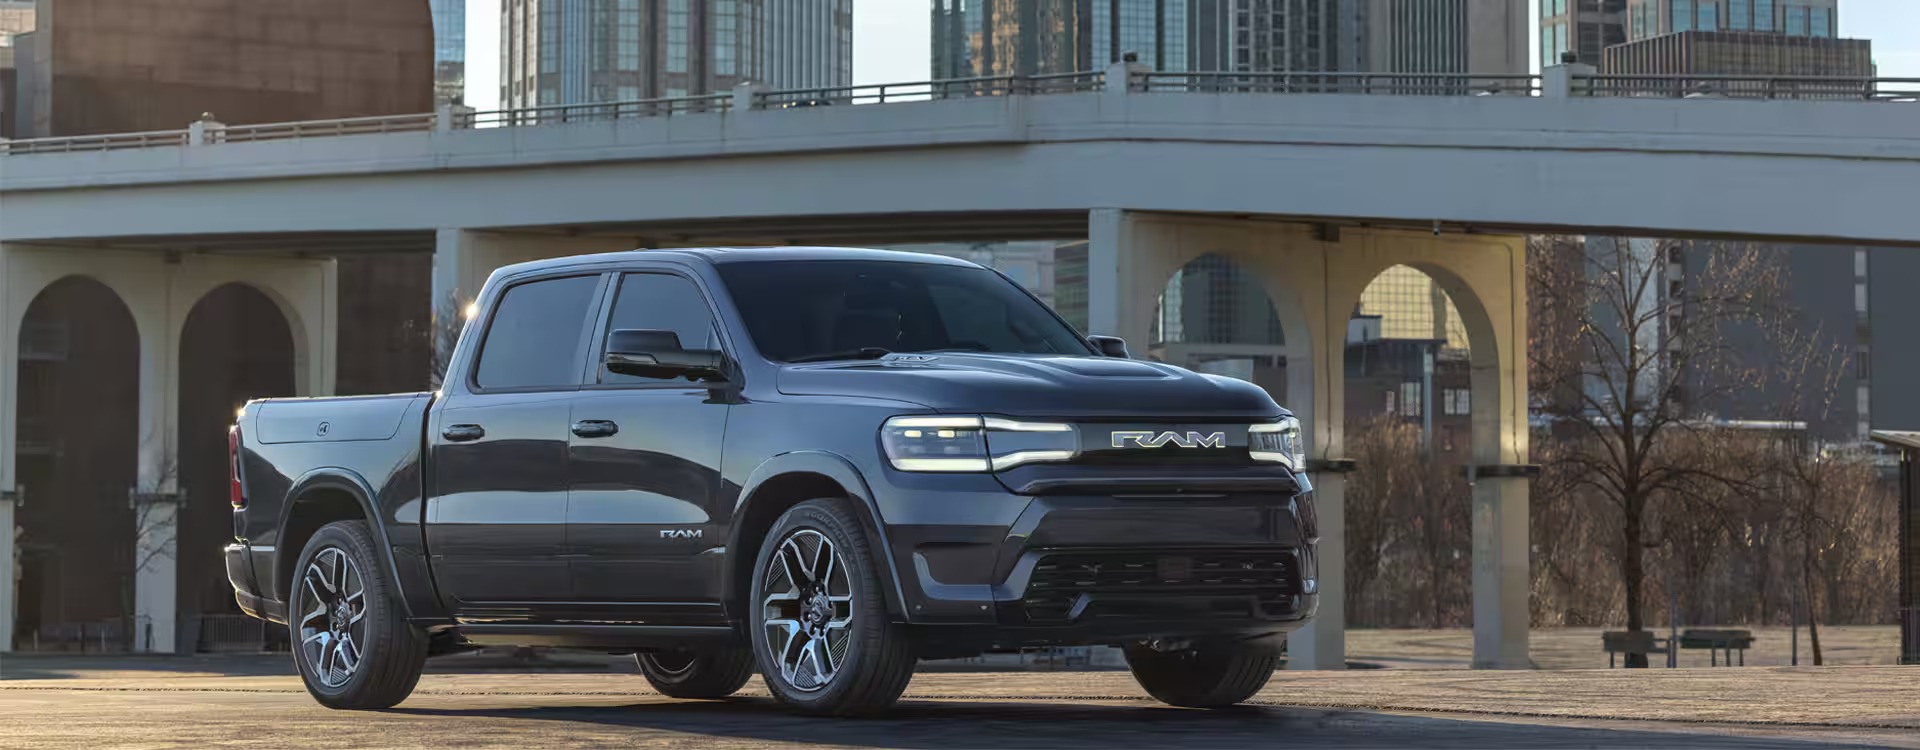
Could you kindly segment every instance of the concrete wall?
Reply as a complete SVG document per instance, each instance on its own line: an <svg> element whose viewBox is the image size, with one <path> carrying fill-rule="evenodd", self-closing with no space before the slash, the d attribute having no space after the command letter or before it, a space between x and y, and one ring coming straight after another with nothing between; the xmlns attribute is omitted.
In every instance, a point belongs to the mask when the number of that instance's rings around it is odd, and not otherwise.
<svg viewBox="0 0 1920 750"><path fill-rule="evenodd" d="M1460 223L1486 228L1630 229L1643 237L1692 233L1811 237L1920 244L1920 226L1909 220L1911 187L1920 176L1920 107L1862 103L1284 95L1132 94L1102 94L968 99L921 103L702 114L600 123L5 157L0 194L10 208L0 239L359 229L421 229L940 211L1090 210L1098 207Z"/></svg>
<svg viewBox="0 0 1920 750"><path fill-rule="evenodd" d="M1916 311L1915 279L1920 279L1920 254L1893 248L1873 248L1869 254L1869 305L1873 324L1871 378L1873 385L1870 408L1872 424L1875 429L1898 430L1920 430L1920 388L1916 388L1915 373L1920 373L1920 324L1920 311Z"/></svg>

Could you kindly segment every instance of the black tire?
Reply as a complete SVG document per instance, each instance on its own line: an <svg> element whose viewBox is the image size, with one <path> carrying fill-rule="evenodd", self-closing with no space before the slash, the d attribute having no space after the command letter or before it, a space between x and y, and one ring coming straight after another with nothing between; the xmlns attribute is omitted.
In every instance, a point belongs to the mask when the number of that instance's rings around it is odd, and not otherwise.
<svg viewBox="0 0 1920 750"><path fill-rule="evenodd" d="M1246 643L1208 642L1180 651L1159 651L1137 644L1127 646L1124 652L1131 671L1137 682L1154 698L1168 705L1197 708L1213 708L1234 705L1250 698L1266 685L1278 665L1279 655L1266 648Z"/></svg>
<svg viewBox="0 0 1920 750"><path fill-rule="evenodd" d="M297 669L310 694L321 704L334 709L380 709L394 706L408 697L418 682L427 654L429 637L408 622L392 582L392 578L376 551L380 549L364 521L343 521L325 525L309 539L296 564L287 597L291 643ZM309 615L328 611L328 606L310 610L324 600L306 587L310 568L321 572L338 569L339 555L352 564L340 589L349 592L356 581L361 591L357 606L349 596L345 611L361 615L353 621L365 627L344 626L342 632L361 635L340 639L318 635L322 627L330 628L331 614L309 619ZM329 655L326 643L349 643L358 655L344 681L330 669L324 678L316 661L331 661L340 655L338 649Z"/></svg>
<svg viewBox="0 0 1920 750"><path fill-rule="evenodd" d="M778 519L763 541L756 559L748 608L751 643L765 682L776 700L807 714L843 716L879 714L897 701L911 679L916 662L914 646L906 626L891 622L885 607L879 568L858 517L844 499L815 499L796 505ZM850 596L844 607L830 602L831 613L824 638L781 635L786 652L798 651L803 665L807 644L818 642L819 656L832 671L823 684L811 684L821 672L817 663L811 674L800 668L789 678L770 632L783 626L769 627L769 592L780 593L783 587L798 592L806 587L773 571L777 553L792 538L796 549L823 537L838 554L840 575L831 568L825 573L827 598ZM810 600L797 599L774 606L778 609L792 608L792 617L776 611L776 622L806 623L804 609Z"/></svg>
<svg viewBox="0 0 1920 750"><path fill-rule="evenodd" d="M735 694L752 676L757 666L752 651L744 646L716 650L680 651L635 654L635 660L641 672L655 690L670 697L684 699L719 699Z"/></svg>

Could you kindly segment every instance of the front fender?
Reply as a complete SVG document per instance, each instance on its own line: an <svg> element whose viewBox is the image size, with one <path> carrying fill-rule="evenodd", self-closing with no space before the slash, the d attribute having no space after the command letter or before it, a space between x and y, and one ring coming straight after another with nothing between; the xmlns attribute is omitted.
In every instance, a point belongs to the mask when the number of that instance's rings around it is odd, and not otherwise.
<svg viewBox="0 0 1920 750"><path fill-rule="evenodd" d="M820 475L837 484L844 494L854 500L880 566L884 597L889 614L898 619L905 620L905 598L881 515L868 482L853 463L838 454L825 451L796 451L773 456L760 464L743 483L739 501L734 511L734 520L750 517L755 502L767 502L760 490L770 482L781 477L802 474ZM730 552L724 581L723 602L739 601L747 594L738 590L740 566L752 566L757 558L758 548L748 549L744 541L745 525L737 522L731 524L727 548Z"/></svg>

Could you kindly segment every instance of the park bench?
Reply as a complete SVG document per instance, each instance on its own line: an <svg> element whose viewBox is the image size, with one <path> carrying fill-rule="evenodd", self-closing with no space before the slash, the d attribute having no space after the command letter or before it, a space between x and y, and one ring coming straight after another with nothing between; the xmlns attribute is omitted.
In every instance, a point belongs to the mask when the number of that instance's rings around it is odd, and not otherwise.
<svg viewBox="0 0 1920 750"><path fill-rule="evenodd" d="M1744 666L1744 652L1753 645L1755 639L1750 630L1689 629L1682 632L1679 641L1679 649L1709 649L1712 655L1712 666L1720 666L1719 657L1723 651L1726 655L1725 666L1735 666L1735 652L1739 652L1739 666Z"/></svg>
<svg viewBox="0 0 1920 750"><path fill-rule="evenodd" d="M1615 668L1616 654L1637 655L1665 654L1667 650L1665 640L1657 638L1652 631L1641 630L1639 631L1609 631L1603 633L1603 645L1609 656L1609 668Z"/></svg>

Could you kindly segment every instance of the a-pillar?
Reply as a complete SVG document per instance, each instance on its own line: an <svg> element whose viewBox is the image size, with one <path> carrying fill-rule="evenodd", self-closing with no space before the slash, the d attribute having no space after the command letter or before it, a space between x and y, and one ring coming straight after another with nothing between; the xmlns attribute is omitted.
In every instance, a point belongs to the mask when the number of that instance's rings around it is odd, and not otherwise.
<svg viewBox="0 0 1920 750"><path fill-rule="evenodd" d="M470 305L474 303L489 276L501 267L518 263L551 258L636 249L633 240L619 238L570 236L544 233L517 233L443 227L437 231L432 280L432 318L437 334L435 344L437 361L445 363Z"/></svg>

